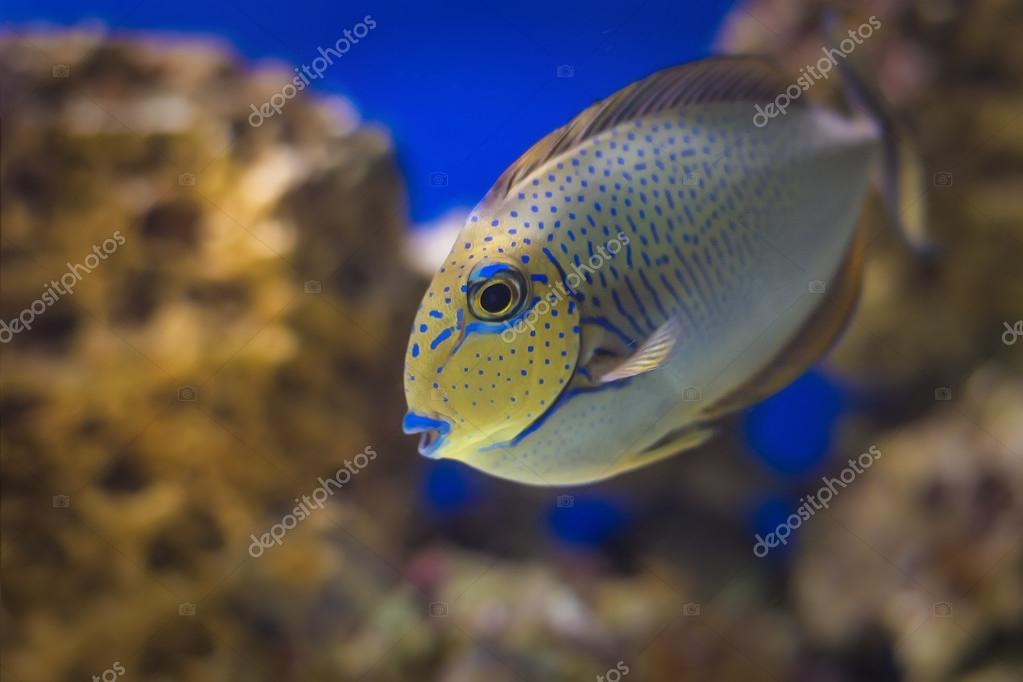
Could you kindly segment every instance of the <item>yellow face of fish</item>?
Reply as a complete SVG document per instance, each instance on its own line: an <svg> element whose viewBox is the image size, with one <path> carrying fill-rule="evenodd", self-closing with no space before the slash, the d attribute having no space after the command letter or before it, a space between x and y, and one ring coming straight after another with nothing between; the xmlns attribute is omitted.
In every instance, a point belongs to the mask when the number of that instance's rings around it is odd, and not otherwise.
<svg viewBox="0 0 1023 682"><path fill-rule="evenodd" d="M406 356L404 386L409 410L403 423L405 433L422 433L419 452L431 458L465 459L524 434L552 406L573 375L580 347L579 309L573 292L566 289L554 260L547 257L543 245L515 235L516 229L503 230L498 219L489 220L485 229L474 215L427 290L415 319Z"/></svg>

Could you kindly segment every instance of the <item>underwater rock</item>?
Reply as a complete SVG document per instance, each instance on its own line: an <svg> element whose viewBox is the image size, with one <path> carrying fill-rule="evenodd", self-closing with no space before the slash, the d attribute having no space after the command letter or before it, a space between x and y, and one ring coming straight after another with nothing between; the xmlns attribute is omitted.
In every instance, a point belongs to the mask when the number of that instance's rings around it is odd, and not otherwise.
<svg viewBox="0 0 1023 682"><path fill-rule="evenodd" d="M4 655L6 672L22 682L89 679L119 662L132 679L304 679L311 651L355 624L393 580L376 527L354 501L369 493L362 480L402 464L406 444L394 427L401 419L400 358L417 282L391 255L402 250L406 220L404 191L386 134L357 122L344 102L297 96L271 118L250 121L252 106L268 101L289 78L287 69L248 69L221 46L198 40L113 38L92 30L5 36L0 41L4 136L0 318L9 323L23 315L23 326L4 339L3 454ZM329 503L265 548L252 541L289 517L302 495L311 495L352 459L343 496L332 483ZM398 495L382 476L373 493ZM360 460L368 446L380 457Z"/></svg>
<svg viewBox="0 0 1023 682"><path fill-rule="evenodd" d="M949 674L972 672L994 663L1018 661L1023 609L1023 424L1023 382L1005 377L1004 368L992 366L976 372L969 380L965 394L920 421L883 436L876 445L881 454L873 466L841 492L836 504L809 527L803 550L797 558L793 580L797 607L813 640L836 648L868 629L880 626L889 636L901 665L917 679L950 679Z"/></svg>

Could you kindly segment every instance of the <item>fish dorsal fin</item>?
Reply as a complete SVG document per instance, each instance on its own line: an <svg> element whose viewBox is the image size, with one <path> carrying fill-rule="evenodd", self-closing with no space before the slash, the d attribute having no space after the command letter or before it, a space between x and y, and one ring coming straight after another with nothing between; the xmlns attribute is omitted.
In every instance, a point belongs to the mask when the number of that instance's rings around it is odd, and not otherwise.
<svg viewBox="0 0 1023 682"><path fill-rule="evenodd" d="M687 105L723 101L771 101L788 86L780 73L768 60L758 57L714 57L662 70L629 85L586 109L564 126L551 132L535 144L502 173L485 198L484 203L505 198L516 184L549 160L593 137L622 123L662 111L675 110ZM801 100L794 100L793 107L802 105Z"/></svg>
<svg viewBox="0 0 1023 682"><path fill-rule="evenodd" d="M600 377L601 383L606 383L642 374L655 369L663 364L670 355L682 332L681 324L673 317L663 324L650 336L644 342L635 352Z"/></svg>

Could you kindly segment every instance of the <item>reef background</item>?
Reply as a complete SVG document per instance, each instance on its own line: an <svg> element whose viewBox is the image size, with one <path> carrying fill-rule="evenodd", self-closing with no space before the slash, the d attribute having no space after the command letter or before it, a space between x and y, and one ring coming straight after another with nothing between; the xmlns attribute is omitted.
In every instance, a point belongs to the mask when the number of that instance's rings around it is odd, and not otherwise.
<svg viewBox="0 0 1023 682"><path fill-rule="evenodd" d="M1003 343L1004 324L1023 317L1023 5L1009 0L859 2L848 26L874 13L884 25L857 54L899 111L914 121L924 153L937 258L922 264L894 237L877 202L865 213L874 235L860 311L821 375L843 388L826 459L785 471L746 435L772 408L730 420L723 436L684 456L595 487L567 491L523 488L424 462L397 428L404 410L400 373L408 326L425 281L402 260L407 231L404 189L387 131L359 124L342 101L299 97L257 129L247 124L248 106L277 92L289 71L247 70L226 46L199 41L111 37L95 30L0 37L2 104L0 319L13 319L58 276L119 229L126 243L1 350L3 679L16 682L88 680L120 663L126 680L587 680L625 664L635 680L939 680L1007 682L1023 679L1023 346ZM722 52L771 52L793 73L820 57L819 3L776 0L739 5L721 32ZM872 445L884 456L801 529L795 541L761 561L751 551L764 496L792 503ZM250 534L262 534L329 475L369 445L380 455L340 492L257 559L249 555ZM839 101L835 78L816 84L808 96ZM781 426L810 430L818 413L809 408Z"/></svg>

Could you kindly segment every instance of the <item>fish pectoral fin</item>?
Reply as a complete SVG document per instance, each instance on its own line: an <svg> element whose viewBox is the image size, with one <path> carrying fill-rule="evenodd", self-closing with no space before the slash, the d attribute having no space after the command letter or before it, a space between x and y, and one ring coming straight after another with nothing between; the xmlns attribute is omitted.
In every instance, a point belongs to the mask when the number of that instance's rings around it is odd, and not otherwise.
<svg viewBox="0 0 1023 682"><path fill-rule="evenodd" d="M645 449L630 455L619 464L616 473L623 473L655 462L687 450L694 449L711 438L717 432L713 426L699 425L685 428L670 436L668 440L662 440Z"/></svg>
<svg viewBox="0 0 1023 682"><path fill-rule="evenodd" d="M642 374L653 370L663 365L671 353L682 333L682 327L675 317L663 324L631 355L618 364L600 374L600 383L606 383Z"/></svg>

